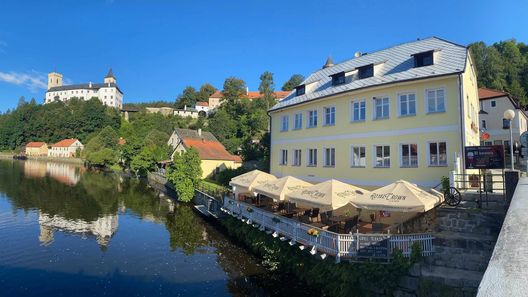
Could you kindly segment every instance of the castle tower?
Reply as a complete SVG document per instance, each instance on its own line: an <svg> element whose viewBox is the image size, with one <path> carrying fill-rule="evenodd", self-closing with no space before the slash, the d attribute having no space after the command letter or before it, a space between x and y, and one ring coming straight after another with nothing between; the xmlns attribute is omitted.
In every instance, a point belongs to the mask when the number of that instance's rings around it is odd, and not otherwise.
<svg viewBox="0 0 528 297"><path fill-rule="evenodd" d="M62 80L63 76L60 73L52 72L48 74L48 90L51 88L55 87L59 87L62 86Z"/></svg>
<svg viewBox="0 0 528 297"><path fill-rule="evenodd" d="M110 67L108 74L105 76L104 81L105 84L109 84L113 83L114 84L116 83L116 79L114 75L113 74L112 70Z"/></svg>

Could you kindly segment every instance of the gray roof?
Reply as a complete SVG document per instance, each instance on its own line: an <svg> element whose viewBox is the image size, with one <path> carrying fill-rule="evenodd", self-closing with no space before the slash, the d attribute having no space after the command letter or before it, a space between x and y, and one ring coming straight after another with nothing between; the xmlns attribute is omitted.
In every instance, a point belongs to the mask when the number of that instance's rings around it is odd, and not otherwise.
<svg viewBox="0 0 528 297"><path fill-rule="evenodd" d="M200 137L197 130L178 128L176 128L175 131L178 136L182 139L201 139L218 142L218 141L214 135L210 132L202 131L202 135Z"/></svg>
<svg viewBox="0 0 528 297"><path fill-rule="evenodd" d="M108 74L104 77L107 78L114 78L115 80L115 77L113 73L112 68L110 68Z"/></svg>
<svg viewBox="0 0 528 297"><path fill-rule="evenodd" d="M301 85L315 84L306 89L306 94L295 97L295 90L269 110L272 111L336 94L365 88L406 81L460 73L465 70L467 54L467 47L435 37L401 44L386 49L371 53L316 71L306 78ZM337 86L332 86L330 75L342 72L348 72L370 64L379 65L380 69L376 69L376 73L373 77L353 80L348 76L345 83ZM427 51L436 51L434 65L414 68L414 59L412 55Z"/></svg>
<svg viewBox="0 0 528 297"><path fill-rule="evenodd" d="M122 92L117 85L118 84L112 83L109 84L105 83L92 83L90 88L90 83L86 83L84 84L64 85L63 86L55 87L50 88L47 92L65 91L70 90L77 90L81 89L88 90L97 90L101 88L108 87L113 87L117 88L122 94Z"/></svg>

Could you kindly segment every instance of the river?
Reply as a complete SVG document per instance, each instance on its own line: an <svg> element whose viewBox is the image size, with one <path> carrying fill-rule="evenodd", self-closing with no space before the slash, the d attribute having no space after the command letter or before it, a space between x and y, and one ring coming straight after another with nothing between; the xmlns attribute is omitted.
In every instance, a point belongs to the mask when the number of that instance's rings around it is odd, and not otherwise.
<svg viewBox="0 0 528 297"><path fill-rule="evenodd" d="M289 277L270 272L260 265L258 260L230 241L220 232L197 215L190 206L176 203L159 194L139 180L124 178L118 175L93 172L72 164L35 161L22 161L0 160L0 288L2 296L253 296L309 296L311 291Z"/></svg>

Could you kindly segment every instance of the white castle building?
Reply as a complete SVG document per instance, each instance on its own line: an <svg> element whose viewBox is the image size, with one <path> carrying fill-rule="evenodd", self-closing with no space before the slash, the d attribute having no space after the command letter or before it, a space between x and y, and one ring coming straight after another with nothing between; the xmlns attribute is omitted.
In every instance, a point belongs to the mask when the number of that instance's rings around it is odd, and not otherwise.
<svg viewBox="0 0 528 297"><path fill-rule="evenodd" d="M54 72L48 74L48 89L45 98L45 104L57 101L66 101L75 97L80 99L87 100L91 99L93 97L97 97L104 105L121 109L123 104L123 94L116 83L116 79L112 72L111 68L105 77L103 83L93 83L91 82L83 84L67 85L62 85L62 74Z"/></svg>

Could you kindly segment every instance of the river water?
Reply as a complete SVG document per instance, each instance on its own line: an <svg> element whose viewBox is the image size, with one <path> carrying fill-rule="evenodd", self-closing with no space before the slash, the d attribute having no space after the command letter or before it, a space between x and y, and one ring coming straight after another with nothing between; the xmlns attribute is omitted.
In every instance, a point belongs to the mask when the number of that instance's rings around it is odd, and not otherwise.
<svg viewBox="0 0 528 297"><path fill-rule="evenodd" d="M71 164L34 161L22 161L0 160L0 296L7 296L260 296L280 296L311 295L302 285L286 276L271 273L259 265L259 261L231 242L215 228L204 221L187 205L177 204L157 193L141 181L125 178L118 175L92 172Z"/></svg>

